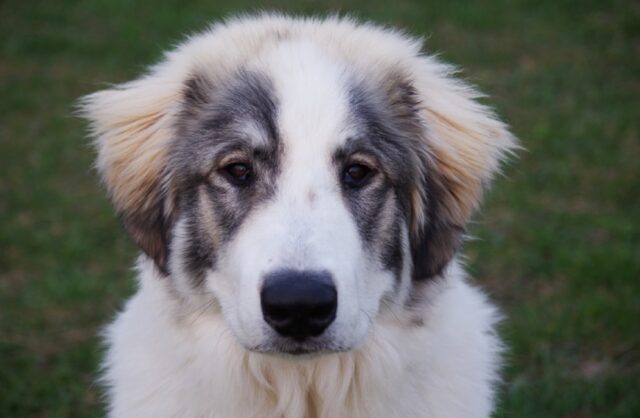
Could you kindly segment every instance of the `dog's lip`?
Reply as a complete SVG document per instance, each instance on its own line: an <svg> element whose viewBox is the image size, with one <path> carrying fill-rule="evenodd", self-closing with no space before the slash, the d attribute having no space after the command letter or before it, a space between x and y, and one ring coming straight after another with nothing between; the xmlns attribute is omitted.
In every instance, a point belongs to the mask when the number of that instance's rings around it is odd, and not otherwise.
<svg viewBox="0 0 640 418"><path fill-rule="evenodd" d="M260 344L256 346L247 348L251 351L267 354L293 356L298 357L313 356L317 355L348 351L350 348L335 345L330 343L312 342L274 341L268 343Z"/></svg>
<svg viewBox="0 0 640 418"><path fill-rule="evenodd" d="M322 354L327 352L327 350L315 349L311 349L303 347L295 347L291 349L287 349L274 352L277 354L283 354L290 355L298 357L314 355Z"/></svg>

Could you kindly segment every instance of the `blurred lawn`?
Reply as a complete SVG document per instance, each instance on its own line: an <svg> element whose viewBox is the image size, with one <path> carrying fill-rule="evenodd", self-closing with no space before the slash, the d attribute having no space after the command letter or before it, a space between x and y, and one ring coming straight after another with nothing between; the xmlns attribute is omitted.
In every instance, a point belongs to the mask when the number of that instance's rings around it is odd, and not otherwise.
<svg viewBox="0 0 640 418"><path fill-rule="evenodd" d="M113 82L123 82L135 76L185 33L205 26L210 20L241 11L264 9L307 13L327 11L354 12L360 17L400 26L428 37L428 49L465 69L463 75L492 96L490 101L509 122L527 149L498 182L472 229L478 239L466 245L470 270L509 314L502 332L511 349L499 417L640 417L640 162L640 4L636 1L570 1L493 0L484 2L384 0L318 1L279 0L256 2L177 1L134 2L126 0L72 1L0 1L0 417L88 417L101 416L100 393L94 382L100 350L96 334L134 288L130 269L135 252L118 225L90 167L93 155L83 136L85 126L70 115L75 98Z"/></svg>

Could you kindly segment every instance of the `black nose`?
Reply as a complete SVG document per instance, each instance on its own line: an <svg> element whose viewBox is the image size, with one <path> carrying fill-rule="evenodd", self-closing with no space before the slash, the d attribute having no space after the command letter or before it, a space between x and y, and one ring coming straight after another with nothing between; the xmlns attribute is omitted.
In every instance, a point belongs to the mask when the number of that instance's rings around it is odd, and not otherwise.
<svg viewBox="0 0 640 418"><path fill-rule="evenodd" d="M325 272L285 270L266 275L261 294L261 303L264 320L281 335L301 341L308 337L320 335L335 319L337 304L337 292L329 274Z"/></svg>

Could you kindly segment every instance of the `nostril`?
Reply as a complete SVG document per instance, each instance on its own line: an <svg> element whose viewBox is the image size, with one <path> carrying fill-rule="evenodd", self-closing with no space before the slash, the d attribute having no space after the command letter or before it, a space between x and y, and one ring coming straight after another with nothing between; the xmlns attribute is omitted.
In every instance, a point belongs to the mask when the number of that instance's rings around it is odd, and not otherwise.
<svg viewBox="0 0 640 418"><path fill-rule="evenodd" d="M277 321L286 321L289 317L289 313L286 307L275 304L267 304L266 308L271 319Z"/></svg>
<svg viewBox="0 0 640 418"><path fill-rule="evenodd" d="M335 305L331 303L326 304L314 307L310 310L309 315L314 318L319 319L325 318L329 317L335 313Z"/></svg>
<svg viewBox="0 0 640 418"><path fill-rule="evenodd" d="M337 307L337 292L329 274L324 272L301 271L285 270L266 275L261 293L261 302L264 320L276 331L283 336L291 337L297 340L302 340L307 337L320 335L335 319Z"/></svg>

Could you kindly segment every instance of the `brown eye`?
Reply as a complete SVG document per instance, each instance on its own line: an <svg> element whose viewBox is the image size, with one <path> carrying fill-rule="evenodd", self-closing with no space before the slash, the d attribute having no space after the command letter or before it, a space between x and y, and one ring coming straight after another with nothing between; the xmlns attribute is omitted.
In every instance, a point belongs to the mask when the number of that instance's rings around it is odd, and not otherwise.
<svg viewBox="0 0 640 418"><path fill-rule="evenodd" d="M223 170L227 175L230 180L237 184L242 185L246 184L250 180L251 176L251 170L249 165L245 163L236 162L228 165L223 168Z"/></svg>
<svg viewBox="0 0 640 418"><path fill-rule="evenodd" d="M347 166L343 174L343 182L347 185L351 187L358 187L363 185L369 178L373 171L367 166L362 164L352 164Z"/></svg>

